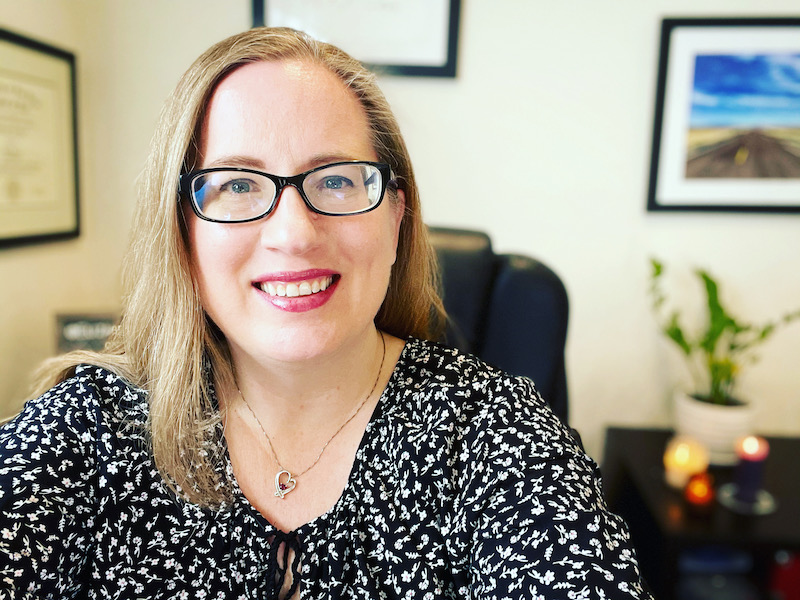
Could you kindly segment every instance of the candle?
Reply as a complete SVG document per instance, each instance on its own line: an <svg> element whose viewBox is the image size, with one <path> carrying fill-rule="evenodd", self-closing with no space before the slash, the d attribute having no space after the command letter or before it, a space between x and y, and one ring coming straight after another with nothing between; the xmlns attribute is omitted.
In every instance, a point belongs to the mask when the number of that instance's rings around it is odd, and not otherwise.
<svg viewBox="0 0 800 600"><path fill-rule="evenodd" d="M692 475L705 472L709 463L709 457L707 449L697 441L687 436L676 436L668 442L663 458L665 469L665 478L670 487L683 490Z"/></svg>
<svg viewBox="0 0 800 600"><path fill-rule="evenodd" d="M707 514L713 503L715 496L713 484L713 479L709 473L705 472L691 476L684 491L684 497L691 511L700 514Z"/></svg>
<svg viewBox="0 0 800 600"><path fill-rule="evenodd" d="M736 447L736 453L739 458L739 462L736 468L734 482L736 486L736 500L747 503L754 503L758 492L761 488L765 461L769 453L769 444L764 438L751 435L738 440Z"/></svg>

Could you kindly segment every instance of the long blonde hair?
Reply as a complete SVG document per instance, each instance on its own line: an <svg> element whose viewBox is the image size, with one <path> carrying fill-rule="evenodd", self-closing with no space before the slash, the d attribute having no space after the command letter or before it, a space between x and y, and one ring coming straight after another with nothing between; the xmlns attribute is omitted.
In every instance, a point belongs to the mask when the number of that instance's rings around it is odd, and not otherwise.
<svg viewBox="0 0 800 600"><path fill-rule="evenodd" d="M257 28L231 37L209 48L186 72L164 106L141 183L131 242L124 267L126 293L122 320L102 353L76 352L51 359L40 368L35 394L72 375L77 364L87 363L105 367L147 391L150 408L149 431L155 463L169 485L189 500L211 507L227 500L230 489L218 469L222 445L215 437L220 416L212 398L211 387L232 377L232 367L225 338L204 314L192 272L176 189L179 175L195 166L199 128L209 98L218 81L240 65L258 61L305 60L321 64L339 77L361 103L371 127L373 145L380 161L390 164L405 195L405 213L401 224L397 258L385 299L375 319L377 327L398 337L436 338L441 332L445 316L437 290L435 261L421 213L415 177L398 124L372 73L340 49L288 28ZM209 365L215 381L209 381Z"/></svg>

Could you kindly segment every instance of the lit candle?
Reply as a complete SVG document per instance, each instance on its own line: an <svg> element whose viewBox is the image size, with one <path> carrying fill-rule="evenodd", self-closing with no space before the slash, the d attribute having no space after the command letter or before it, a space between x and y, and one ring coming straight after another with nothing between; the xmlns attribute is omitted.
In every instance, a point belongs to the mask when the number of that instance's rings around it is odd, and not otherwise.
<svg viewBox="0 0 800 600"><path fill-rule="evenodd" d="M684 491L684 497L691 510L699 514L706 514L710 509L714 500L715 496L712 477L709 473L705 472L691 476Z"/></svg>
<svg viewBox="0 0 800 600"><path fill-rule="evenodd" d="M737 500L747 503L754 503L758 492L761 488L765 461L769 453L769 444L764 438L752 435L743 438L737 442L736 449L739 460L734 479L736 487L735 495Z"/></svg>
<svg viewBox="0 0 800 600"><path fill-rule="evenodd" d="M675 489L683 489L692 475L706 471L709 463L708 451L703 445L691 438L684 436L676 436L668 443L664 454L665 478L668 484Z"/></svg>

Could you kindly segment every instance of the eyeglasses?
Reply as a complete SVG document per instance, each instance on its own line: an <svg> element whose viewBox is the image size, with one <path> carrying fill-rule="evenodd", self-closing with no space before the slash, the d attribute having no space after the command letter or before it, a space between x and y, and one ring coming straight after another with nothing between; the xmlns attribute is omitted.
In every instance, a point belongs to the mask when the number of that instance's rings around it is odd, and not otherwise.
<svg viewBox="0 0 800 600"><path fill-rule="evenodd" d="M297 189L308 208L318 214L332 216L356 215L368 212L378 207L383 199L387 186L394 183L391 169L388 164L362 161L350 161L324 165L294 176L285 177L245 168L220 167L200 170L182 175L179 179L179 188L182 196L190 199L193 210L202 219L214 222L237 223L257 220L269 214L275 209L279 197L286 186L292 186Z"/></svg>

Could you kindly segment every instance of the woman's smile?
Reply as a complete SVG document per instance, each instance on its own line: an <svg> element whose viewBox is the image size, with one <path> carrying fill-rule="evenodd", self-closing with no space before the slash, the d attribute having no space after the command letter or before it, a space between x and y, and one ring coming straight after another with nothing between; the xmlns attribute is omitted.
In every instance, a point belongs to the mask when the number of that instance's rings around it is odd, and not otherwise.
<svg viewBox="0 0 800 600"><path fill-rule="evenodd" d="M304 312L321 307L331 298L341 277L338 273L322 270L308 270L310 271L276 273L264 276L253 282L253 286L261 293L266 295L268 301L275 307L288 312Z"/></svg>
<svg viewBox="0 0 800 600"><path fill-rule="evenodd" d="M289 283L277 283L267 282L259 284L259 288L271 296L290 297L306 296L324 291L333 283L333 276L326 277L309 280L305 280L298 283L293 282Z"/></svg>

